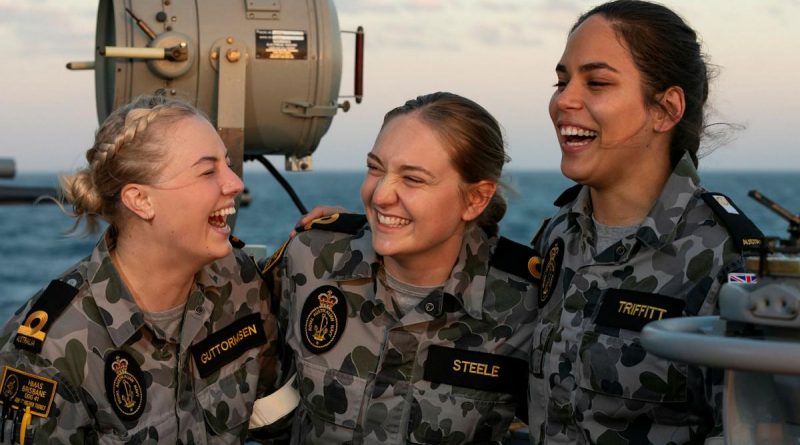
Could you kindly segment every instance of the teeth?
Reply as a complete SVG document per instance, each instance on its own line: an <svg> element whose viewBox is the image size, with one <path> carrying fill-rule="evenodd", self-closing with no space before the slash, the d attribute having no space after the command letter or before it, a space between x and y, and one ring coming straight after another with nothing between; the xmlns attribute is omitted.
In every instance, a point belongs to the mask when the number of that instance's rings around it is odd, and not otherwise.
<svg viewBox="0 0 800 445"><path fill-rule="evenodd" d="M396 217L391 217L378 213L377 216L379 223L386 225L395 226L401 226L409 224L410 220L402 218Z"/></svg>
<svg viewBox="0 0 800 445"><path fill-rule="evenodd" d="M560 132L562 136L571 136L592 137L597 137L597 132L576 127L572 126L565 126L560 128Z"/></svg>
<svg viewBox="0 0 800 445"><path fill-rule="evenodd" d="M230 208L226 208L218 210L210 214L211 217L222 216L227 216L232 215L236 213L236 211L234 207L228 207Z"/></svg>
<svg viewBox="0 0 800 445"><path fill-rule="evenodd" d="M227 216L232 215L236 213L235 207L230 207L215 211L211 213L208 219L208 223L213 226L220 228L225 228L227 225L226 220Z"/></svg>

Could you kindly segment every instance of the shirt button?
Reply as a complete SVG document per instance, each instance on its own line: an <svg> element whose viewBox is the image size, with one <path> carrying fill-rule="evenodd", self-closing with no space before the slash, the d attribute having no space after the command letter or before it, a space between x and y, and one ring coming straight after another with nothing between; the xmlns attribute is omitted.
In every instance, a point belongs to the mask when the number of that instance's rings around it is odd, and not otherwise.
<svg viewBox="0 0 800 445"><path fill-rule="evenodd" d="M617 256L618 255L623 255L626 251L626 249L624 245L619 245L616 249Z"/></svg>
<svg viewBox="0 0 800 445"><path fill-rule="evenodd" d="M425 304L425 311L429 313L433 312L435 308L435 305L431 302L429 302Z"/></svg>

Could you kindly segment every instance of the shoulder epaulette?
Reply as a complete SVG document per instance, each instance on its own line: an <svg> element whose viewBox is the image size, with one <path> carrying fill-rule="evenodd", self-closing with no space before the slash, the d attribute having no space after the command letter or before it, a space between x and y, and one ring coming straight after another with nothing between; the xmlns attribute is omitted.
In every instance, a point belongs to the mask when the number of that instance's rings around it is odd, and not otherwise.
<svg viewBox="0 0 800 445"><path fill-rule="evenodd" d="M53 280L33 304L26 316L25 320L19 327L13 344L19 349L23 349L35 353L40 353L48 331L56 320L70 304L79 289L59 280Z"/></svg>
<svg viewBox="0 0 800 445"><path fill-rule="evenodd" d="M280 262L291 239L287 239L268 259L261 264L259 268L261 271L262 277L266 275Z"/></svg>
<svg viewBox="0 0 800 445"><path fill-rule="evenodd" d="M578 195L580 191L583 186L581 184L577 184L567 189L555 200L553 204L558 207L560 207L574 200Z"/></svg>
<svg viewBox="0 0 800 445"><path fill-rule="evenodd" d="M230 243L234 248L241 249L246 245L244 241L243 241L237 237L232 235L229 236L229 241Z"/></svg>
<svg viewBox="0 0 800 445"><path fill-rule="evenodd" d="M701 195L702 199L709 205L716 216L721 220L728 230L736 245L740 251L758 249L762 245L764 236L760 229L726 196L722 194L713 192L708 192Z"/></svg>
<svg viewBox="0 0 800 445"><path fill-rule="evenodd" d="M534 281L538 281L541 276L541 257L533 248L510 240L504 237L500 237L489 263L490 267L495 268L516 276Z"/></svg>
<svg viewBox="0 0 800 445"><path fill-rule="evenodd" d="M317 229L351 234L355 234L359 232L367 222L366 216L362 214L348 213L338 213L318 218L303 226L299 226L294 229L299 233L313 229Z"/></svg>
<svg viewBox="0 0 800 445"><path fill-rule="evenodd" d="M543 234L545 229L548 225L551 220L551 218L545 218L540 227L534 236L531 241L531 246L535 247L537 246L540 239Z"/></svg>

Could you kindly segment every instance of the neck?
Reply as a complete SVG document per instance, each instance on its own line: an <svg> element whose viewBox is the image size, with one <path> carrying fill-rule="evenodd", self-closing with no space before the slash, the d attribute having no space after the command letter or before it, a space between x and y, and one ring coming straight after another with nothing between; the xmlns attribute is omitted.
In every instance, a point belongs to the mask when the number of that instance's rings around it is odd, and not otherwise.
<svg viewBox="0 0 800 445"><path fill-rule="evenodd" d="M385 256L383 260L386 271L398 280L408 284L422 287L439 285L445 282L450 276L458 258L464 238L464 230L462 229L460 235L450 239L443 244L418 254Z"/></svg>
<svg viewBox="0 0 800 445"><path fill-rule="evenodd" d="M633 172L627 172L616 182L607 186L590 186L590 192L593 216L600 223L611 226L626 226L640 223L649 213L662 191L671 173L671 165L668 160L663 163L653 163L649 166L641 166Z"/></svg>
<svg viewBox="0 0 800 445"><path fill-rule="evenodd" d="M166 310L185 303L193 283L196 271L178 262L172 261L170 256L157 247L128 238L120 234L116 247L110 254L113 262L122 279L140 308L146 312L153 312Z"/></svg>
<svg viewBox="0 0 800 445"><path fill-rule="evenodd" d="M417 264L413 261L406 262L387 257L384 260L384 265L388 274L401 282L421 287L440 285L448 279L455 263L455 257L452 262L441 263L427 267Z"/></svg>

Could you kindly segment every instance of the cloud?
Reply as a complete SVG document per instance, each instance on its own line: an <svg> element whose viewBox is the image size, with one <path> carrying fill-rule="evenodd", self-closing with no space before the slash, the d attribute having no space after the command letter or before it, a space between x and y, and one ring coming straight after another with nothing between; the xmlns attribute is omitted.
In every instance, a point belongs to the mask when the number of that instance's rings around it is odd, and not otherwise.
<svg viewBox="0 0 800 445"><path fill-rule="evenodd" d="M369 32L368 43L379 46L411 49L456 50L460 48L460 38L444 29L432 27L426 22L401 21L403 22L386 22L376 26L374 31Z"/></svg>
<svg viewBox="0 0 800 445"><path fill-rule="evenodd" d="M540 46L543 42L538 28L522 20L518 21L505 20L498 22L493 20L475 24L470 34L475 40L486 45L495 46Z"/></svg>
<svg viewBox="0 0 800 445"><path fill-rule="evenodd" d="M89 3L52 1L34 2L13 2L9 0L0 0L0 32L5 37L10 37L11 41L6 40L6 47L11 49L14 56L23 56L27 58L59 55L67 58L82 54L93 54L96 11L94 6Z"/></svg>

